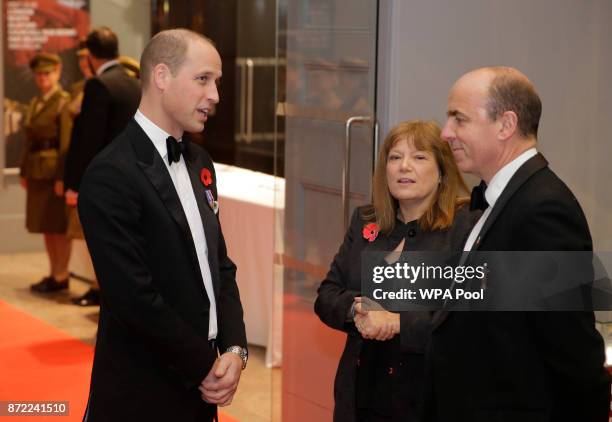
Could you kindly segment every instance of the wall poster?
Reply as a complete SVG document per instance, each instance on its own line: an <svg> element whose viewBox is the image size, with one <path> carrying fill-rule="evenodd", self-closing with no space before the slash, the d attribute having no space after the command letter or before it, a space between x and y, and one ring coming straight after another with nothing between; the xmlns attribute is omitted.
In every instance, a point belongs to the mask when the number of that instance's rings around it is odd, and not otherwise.
<svg viewBox="0 0 612 422"><path fill-rule="evenodd" d="M57 53L62 59L63 64L60 83L65 90L72 84L82 78L77 62L76 51L79 45L79 41L87 35L90 25L89 0L2 0L3 70L4 95L3 102L3 135L0 146L5 152L5 168L14 168L19 166L23 143L24 134L22 124L27 105L37 92L32 73L28 65L31 58L38 52Z"/></svg>

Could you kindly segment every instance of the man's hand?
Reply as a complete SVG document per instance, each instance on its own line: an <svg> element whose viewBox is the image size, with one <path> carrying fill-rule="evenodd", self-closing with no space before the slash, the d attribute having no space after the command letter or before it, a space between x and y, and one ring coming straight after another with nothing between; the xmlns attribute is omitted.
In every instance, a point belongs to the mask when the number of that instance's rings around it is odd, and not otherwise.
<svg viewBox="0 0 612 422"><path fill-rule="evenodd" d="M54 189L55 195L59 197L63 197L64 195L64 184L62 180L56 180L54 184Z"/></svg>
<svg viewBox="0 0 612 422"><path fill-rule="evenodd" d="M203 400L209 403L224 406L231 404L234 395L236 391L241 374L243 361L236 353L226 352L218 358L212 368L199 387Z"/></svg>
<svg viewBox="0 0 612 422"><path fill-rule="evenodd" d="M68 206L72 206L73 207L77 206L78 196L78 192L76 192L70 189L68 189L65 193L65 201Z"/></svg>
<svg viewBox="0 0 612 422"><path fill-rule="evenodd" d="M363 300L360 296L355 299L355 314L354 321L357 328L364 339L374 339L380 341L388 341L400 332L400 321L399 314L389 312L385 310L369 310L363 309Z"/></svg>

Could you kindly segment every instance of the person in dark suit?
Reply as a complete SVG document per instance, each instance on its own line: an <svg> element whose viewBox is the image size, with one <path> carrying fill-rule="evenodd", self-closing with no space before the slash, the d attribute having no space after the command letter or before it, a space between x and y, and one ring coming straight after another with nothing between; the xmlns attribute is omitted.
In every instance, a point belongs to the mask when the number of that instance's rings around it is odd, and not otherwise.
<svg viewBox="0 0 612 422"><path fill-rule="evenodd" d="M453 421L606 422L608 418L610 399L610 379L604 368L604 344L595 328L593 312L442 312L435 313L428 357L431 377L426 409L427 421ZM485 210L463 247L466 251L592 251L592 243L586 219L576 198L564 183L551 171L545 158L535 149L542 102L526 75L513 68L493 67L472 71L461 77L451 89L448 100L448 117L441 136L449 142L460 170L476 175L486 183L482 205Z"/></svg>
<svg viewBox="0 0 612 422"><path fill-rule="evenodd" d="M467 190L448 145L441 139L439 127L434 122L413 121L401 123L390 131L381 149L377 162L373 184L373 204L355 210L349 229L326 277L320 285L315 305L315 311L321 320L330 327L347 333L347 339L335 379L334 395L335 401L334 422L369 421L418 421L423 384L425 346L429 336L430 312L395 312L366 310L361 301L361 261L363 252L385 251L454 251L460 248L480 213L471 213L459 195Z"/></svg>
<svg viewBox="0 0 612 422"><path fill-rule="evenodd" d="M129 75L119 61L119 48L117 36L108 27L100 27L91 31L86 38L85 45L88 53L85 57L89 60L90 66L95 73L95 77L88 79L85 85L80 113L75 117L70 146L66 159L65 169L66 201L68 205L74 207L77 203L81 180L86 169L95 155L104 149L125 127L136 111L140 98L140 85L137 79ZM99 288L95 285L82 296L72 300L75 304L83 306L99 305Z"/></svg>
<svg viewBox="0 0 612 422"><path fill-rule="evenodd" d="M96 156L87 170L80 187L78 207L86 239L101 288L101 308L89 399L84 421L211 421L216 418L216 406L230 404L247 359L247 347L243 313L235 277L236 267L228 256L218 216L217 182L212 160L202 148L182 139L185 132L202 131L211 109L219 100L216 84L221 76L221 59L211 41L191 31L176 29L160 32L149 41L141 56L142 99L135 117L110 146Z"/></svg>

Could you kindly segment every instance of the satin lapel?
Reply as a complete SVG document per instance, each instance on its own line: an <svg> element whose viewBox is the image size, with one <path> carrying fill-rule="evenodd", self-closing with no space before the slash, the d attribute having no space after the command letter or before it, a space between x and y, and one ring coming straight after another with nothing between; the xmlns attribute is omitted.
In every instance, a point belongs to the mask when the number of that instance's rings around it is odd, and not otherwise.
<svg viewBox="0 0 612 422"><path fill-rule="evenodd" d="M219 227L217 217L209 205L207 200L205 191L209 188L214 192L214 181L209 187L205 187L200 177L200 172L205 166L195 148L191 144L186 155L185 153L186 164L203 225L208 249L208 260L211 273L215 297L219 296L219 279L217 240L219 236ZM209 168L212 174L214 169Z"/></svg>
<svg viewBox="0 0 612 422"><path fill-rule="evenodd" d="M188 242L188 246L192 252L192 258L195 257L197 264L197 256L190 228L178 195L167 168L162 158L157 152L152 142L136 122L132 120L128 123L127 130L131 132L129 137L135 149L138 159L138 164L154 187L163 204L167 209L174 220L177 223Z"/></svg>
<svg viewBox="0 0 612 422"><path fill-rule="evenodd" d="M472 250L478 250L487 233L491 228L505 206L517 190L535 173L548 165L547 160L539 153L530 159L522 165L512 177L493 207L473 246ZM450 312L445 310L435 311L432 321L432 330L434 330L446 320ZM466 261L469 262L469 254Z"/></svg>
<svg viewBox="0 0 612 422"><path fill-rule="evenodd" d="M533 175L540 170L548 166L548 161L539 153L527 161L520 167L512 177L493 207L474 244L473 250L478 250L487 233L491 228L508 202L519 188Z"/></svg>

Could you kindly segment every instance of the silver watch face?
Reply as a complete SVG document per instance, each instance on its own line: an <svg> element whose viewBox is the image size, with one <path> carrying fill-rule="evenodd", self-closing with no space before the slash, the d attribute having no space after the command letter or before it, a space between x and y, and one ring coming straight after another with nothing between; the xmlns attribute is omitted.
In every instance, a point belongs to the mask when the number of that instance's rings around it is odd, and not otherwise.
<svg viewBox="0 0 612 422"><path fill-rule="evenodd" d="M239 346L232 346L227 349L228 353L229 352L235 353L239 355L245 364L248 358L248 352L246 348L243 348Z"/></svg>

